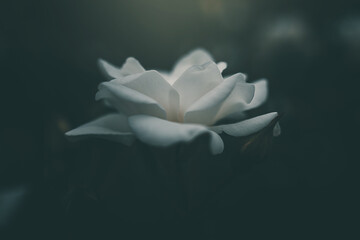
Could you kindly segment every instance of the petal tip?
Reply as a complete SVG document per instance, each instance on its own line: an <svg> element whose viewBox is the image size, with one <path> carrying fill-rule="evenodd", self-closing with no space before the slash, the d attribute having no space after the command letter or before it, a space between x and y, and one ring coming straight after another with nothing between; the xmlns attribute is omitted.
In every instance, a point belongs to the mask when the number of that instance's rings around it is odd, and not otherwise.
<svg viewBox="0 0 360 240"><path fill-rule="evenodd" d="M277 122L274 127L273 130L273 136L276 137L280 136L281 134L281 128L279 122Z"/></svg>
<svg viewBox="0 0 360 240"><path fill-rule="evenodd" d="M216 133L212 131L210 131L210 151L213 155L217 155L221 154L224 150L224 143L221 137Z"/></svg>
<svg viewBox="0 0 360 240"><path fill-rule="evenodd" d="M131 63L140 64L140 63L136 58L132 57L128 57L125 62L124 65L127 63Z"/></svg>

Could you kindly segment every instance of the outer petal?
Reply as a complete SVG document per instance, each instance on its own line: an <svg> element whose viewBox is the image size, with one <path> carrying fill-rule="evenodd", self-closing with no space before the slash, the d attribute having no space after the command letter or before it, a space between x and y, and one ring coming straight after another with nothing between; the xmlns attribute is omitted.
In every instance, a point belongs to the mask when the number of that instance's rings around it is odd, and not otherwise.
<svg viewBox="0 0 360 240"><path fill-rule="evenodd" d="M190 124L184 124L172 122L160 119L155 117L144 115L137 115L129 117L129 124L137 138L141 141L154 146L164 147L172 145L181 142L187 142L191 141L198 136L204 134L210 134L210 149L213 154L218 154L222 152L224 147L223 142L219 135L211 131L205 127L200 125Z"/></svg>
<svg viewBox="0 0 360 240"><path fill-rule="evenodd" d="M222 125L210 127L210 129L218 133L220 133L224 132L228 134L236 137L245 136L255 133L259 131L271 123L272 120L278 116L278 112L274 112L262 115L233 124Z"/></svg>
<svg viewBox="0 0 360 240"><path fill-rule="evenodd" d="M115 141L120 142L126 145L131 145L135 138L128 124L127 117L123 115L119 114L108 114L97 119L91 122L85 124L81 126L66 133L66 136L71 140L80 140L84 138L95 137L111 140Z"/></svg>
<svg viewBox="0 0 360 240"><path fill-rule="evenodd" d="M196 65L192 67L185 71L182 75L172 86L177 90L181 97L180 100L180 114L182 115L187 109L192 104L197 100L208 92L213 89L223 81L221 74L217 66L214 62L209 62L202 65Z"/></svg>
<svg viewBox="0 0 360 240"><path fill-rule="evenodd" d="M226 79L216 87L202 97L189 107L184 116L184 122L193 123L197 123L207 125L211 125L215 122L215 118L217 114L224 102L229 96L233 90L237 82L245 81L241 75L237 75L234 77L230 77Z"/></svg>
<svg viewBox="0 0 360 240"><path fill-rule="evenodd" d="M141 65L135 58L129 57L120 69L102 59L98 59L98 64L100 68L106 77L109 79L121 78L132 74L141 73L145 71L145 70Z"/></svg>
<svg viewBox="0 0 360 240"><path fill-rule="evenodd" d="M134 90L147 96L153 99L161 105L166 111L167 115L167 119L175 121L177 117L179 106L179 95L177 91L156 71L152 70L153 71L147 71L143 73L130 75L126 77L119 79L112 80L110 83L116 85L120 84L124 86Z"/></svg>
<svg viewBox="0 0 360 240"><path fill-rule="evenodd" d="M129 88L120 84L116 84L109 82L104 82L99 85L99 90L96 95L96 100L103 99L118 110L118 111L127 115L146 114L156 116L162 118L166 118L166 113L164 109L153 99L139 92Z"/></svg>
<svg viewBox="0 0 360 240"><path fill-rule="evenodd" d="M215 116L215 121L219 121L220 120L231 116L232 117L240 116L244 110L247 104L251 102L254 96L255 88L254 84L250 84L245 82L245 78L246 78L244 74L239 73L234 75L228 78L240 78L243 80L237 82L233 90L230 95L224 102L216 117Z"/></svg>
<svg viewBox="0 0 360 240"><path fill-rule="evenodd" d="M251 102L245 106L244 110L249 110L253 108L255 108L259 106L265 102L267 98L268 94L268 83L266 79L262 79L253 83L255 87L255 93L253 98Z"/></svg>

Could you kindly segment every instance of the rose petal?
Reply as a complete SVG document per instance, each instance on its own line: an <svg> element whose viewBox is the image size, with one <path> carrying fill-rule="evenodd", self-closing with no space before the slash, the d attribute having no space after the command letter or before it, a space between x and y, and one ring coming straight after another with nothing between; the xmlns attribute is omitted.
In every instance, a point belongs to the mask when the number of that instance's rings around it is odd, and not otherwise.
<svg viewBox="0 0 360 240"><path fill-rule="evenodd" d="M244 110L245 106L252 101L253 96L254 98L255 86L252 84L246 83L245 80L246 76L243 74L240 73L232 75L230 78L238 78L243 80L237 82L233 90L230 95L224 102L216 117L215 116L215 121L217 121L230 117L240 116Z"/></svg>
<svg viewBox="0 0 360 240"><path fill-rule="evenodd" d="M273 130L273 136L277 137L278 136L281 134L281 128L279 122L277 122L274 127Z"/></svg>
<svg viewBox="0 0 360 240"><path fill-rule="evenodd" d="M184 122L191 123L197 123L205 125L211 125L215 122L215 118L219 110L227 98L233 90L237 82L245 81L244 80L241 75L237 75L234 77L230 77L226 79L217 86L202 97L189 107L184 116Z"/></svg>
<svg viewBox="0 0 360 240"><path fill-rule="evenodd" d="M173 83L176 79L173 81L172 82L169 78L171 77L169 72L164 70L161 70L157 69L157 70L160 74L168 83L172 85Z"/></svg>
<svg viewBox="0 0 360 240"><path fill-rule="evenodd" d="M222 152L224 147L223 142L219 135L211 131L205 127L200 125L190 124L184 124L172 122L161 119L155 117L144 115L137 115L129 117L129 124L137 138L141 141L148 144L153 146L166 147L177 143L184 142L189 142L198 136L204 134L210 134L210 149L213 154L218 154Z"/></svg>
<svg viewBox="0 0 360 240"><path fill-rule="evenodd" d="M268 94L268 83L266 79L262 79L253 83L255 87L255 93L253 98L251 102L245 106L244 110L249 110L257 107L264 103L266 101Z"/></svg>
<svg viewBox="0 0 360 240"><path fill-rule="evenodd" d="M145 71L145 70L141 65L135 58L129 57L126 61L121 68L119 68L109 63L102 59L98 59L98 64L100 68L104 74L108 79L121 78L132 74L141 73Z"/></svg>
<svg viewBox="0 0 360 240"><path fill-rule="evenodd" d="M180 100L180 115L182 116L189 106L190 106L197 100L208 92L214 88L223 81L221 74L217 66L214 62L209 62L202 65L196 65L190 68L184 72L181 76L172 86L177 90L181 97Z"/></svg>
<svg viewBox="0 0 360 240"><path fill-rule="evenodd" d="M224 149L224 143L222 139L216 132L210 131L209 130L210 136L210 150L213 155L216 155L222 153Z"/></svg>
<svg viewBox="0 0 360 240"><path fill-rule="evenodd" d="M227 68L227 63L225 62L218 62L217 65L218 68L221 73Z"/></svg>
<svg viewBox="0 0 360 240"><path fill-rule="evenodd" d="M180 58L178 62L175 65L173 70L171 74L171 77L175 80L179 77L189 68L194 65L201 65L208 62L213 60L212 56L205 50L200 48L192 51L186 55Z"/></svg>
<svg viewBox="0 0 360 240"><path fill-rule="evenodd" d="M273 119L278 116L278 112L273 112L266 114L262 115L233 124L221 125L210 127L210 129L218 133L220 133L224 132L232 136L238 137L242 136L246 136L255 133L259 131L270 124Z"/></svg>
<svg viewBox="0 0 360 240"><path fill-rule="evenodd" d="M70 131L65 134L69 139L74 141L79 140L86 138L93 137L101 138L116 141L122 143L126 145L131 145L135 138L128 124L127 117L123 115L115 113L117 114L109 114L101 117L95 120L85 124L77 128Z"/></svg>
<svg viewBox="0 0 360 240"><path fill-rule="evenodd" d="M119 112L123 113L128 116L138 114L146 114L162 118L166 118L166 113L164 109L153 99L139 92L129 88L120 84L116 84L109 82L104 82L99 85L99 90L96 94L96 100L102 99L107 101L111 105L116 108Z"/></svg>
<svg viewBox="0 0 360 240"><path fill-rule="evenodd" d="M112 80L109 84L120 84L124 86L139 92L153 99L161 105L166 111L168 120L176 121L177 120L179 105L180 98L178 92L156 71L152 70L139 74L135 74L119 79Z"/></svg>

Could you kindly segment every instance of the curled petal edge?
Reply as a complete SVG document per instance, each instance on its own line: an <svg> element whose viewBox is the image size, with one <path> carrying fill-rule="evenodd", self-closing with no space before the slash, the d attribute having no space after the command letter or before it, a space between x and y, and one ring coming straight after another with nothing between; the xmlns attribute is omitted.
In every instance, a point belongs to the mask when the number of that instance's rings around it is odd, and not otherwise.
<svg viewBox="0 0 360 240"><path fill-rule="evenodd" d="M262 115L242 121L241 121L237 123L214 126L210 127L210 129L217 133L221 133L224 132L229 135L236 137L247 136L255 133L260 131L262 129L269 125L272 121L274 119L279 116L277 112L273 112L266 114ZM273 136L278 136L280 133L279 128L280 130L280 125L276 124L274 128L276 128L277 129L273 130Z"/></svg>

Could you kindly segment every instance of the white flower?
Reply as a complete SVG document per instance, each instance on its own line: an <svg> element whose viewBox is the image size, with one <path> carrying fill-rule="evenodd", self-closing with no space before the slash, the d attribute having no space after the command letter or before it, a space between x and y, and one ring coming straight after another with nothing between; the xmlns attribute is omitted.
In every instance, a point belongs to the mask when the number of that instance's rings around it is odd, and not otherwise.
<svg viewBox="0 0 360 240"><path fill-rule="evenodd" d="M219 134L223 132L236 137L249 135L257 132L268 125L278 114L274 112L241 121L244 117L244 112L261 104L267 99L267 81L263 79L253 83L247 83L245 75L240 73L224 78L221 73L226 67L226 63L222 62L215 64L209 53L202 49L198 49L179 59L171 73L160 72L153 70L146 71L135 58L128 58L122 67L118 68L103 60L99 60L99 65L110 81L101 83L96 94L96 100L105 100L105 103L116 109L117 113L108 114L66 133L67 136L74 140L93 136L121 142L127 145L131 145L135 138L149 145L165 147L181 142L188 142L202 134L210 134L210 149L213 154L221 153L224 148L224 144ZM216 125L219 121L228 120L238 121L230 124ZM273 135L280 134L278 123Z"/></svg>

